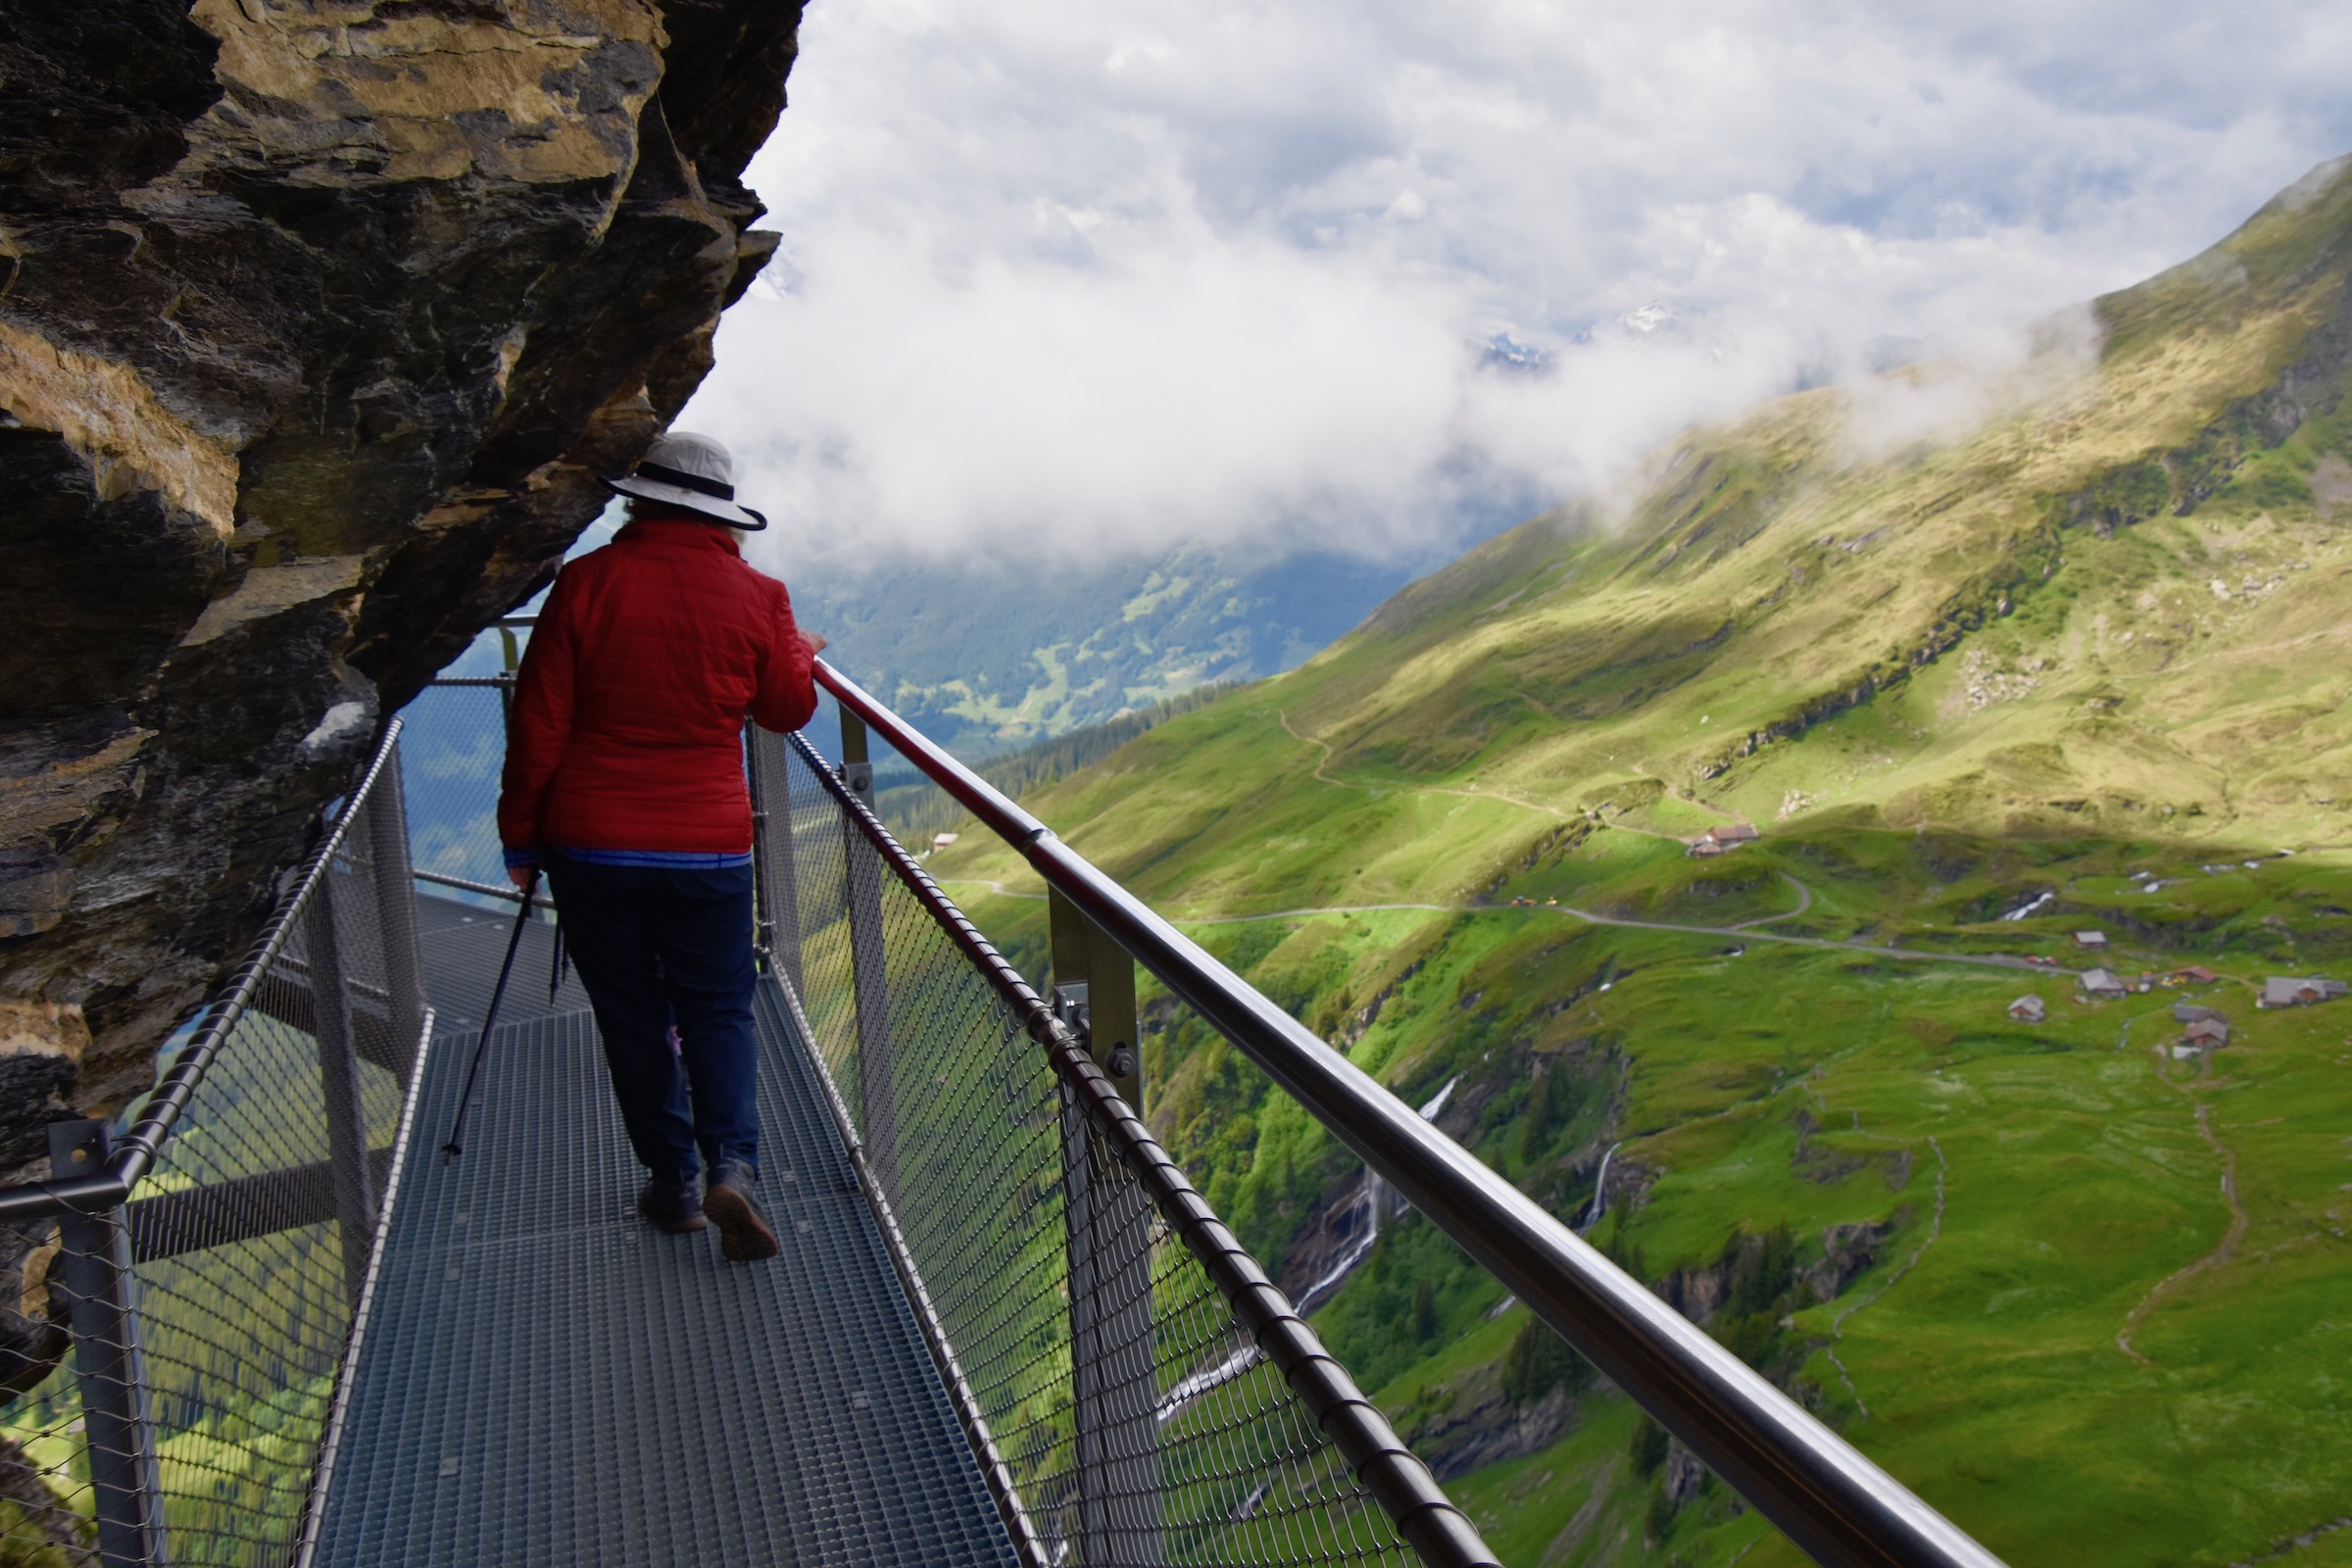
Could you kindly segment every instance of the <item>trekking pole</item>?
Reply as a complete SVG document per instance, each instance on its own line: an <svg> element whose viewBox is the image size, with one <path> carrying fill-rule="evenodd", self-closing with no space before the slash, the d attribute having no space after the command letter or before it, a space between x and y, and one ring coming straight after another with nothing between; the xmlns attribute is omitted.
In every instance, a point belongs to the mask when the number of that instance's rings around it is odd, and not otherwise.
<svg viewBox="0 0 2352 1568"><path fill-rule="evenodd" d="M554 928L549 998L549 1004L552 1009L557 1004L563 983L570 967L563 924L559 918Z"/></svg>
<svg viewBox="0 0 2352 1568"><path fill-rule="evenodd" d="M496 1017L511 976L524 928L530 919L533 896L539 877L538 869L533 867L521 894L519 909L510 939L502 967L488 1005L449 1138L442 1151L446 1159L453 1159L463 1152L461 1139L470 1101Z"/></svg>

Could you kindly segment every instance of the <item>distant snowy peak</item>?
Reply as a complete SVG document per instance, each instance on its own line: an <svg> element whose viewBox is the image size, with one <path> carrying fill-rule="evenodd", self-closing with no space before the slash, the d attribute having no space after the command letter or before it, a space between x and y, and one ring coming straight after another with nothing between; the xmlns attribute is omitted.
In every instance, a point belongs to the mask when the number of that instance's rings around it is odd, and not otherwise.
<svg viewBox="0 0 2352 1568"><path fill-rule="evenodd" d="M1738 341L1728 324L1702 305L1677 304L1652 299L1623 313L1599 318L1574 332L1569 341L1579 349L1601 345L1637 345L1674 351L1702 350L1710 359L1721 362Z"/></svg>
<svg viewBox="0 0 2352 1568"><path fill-rule="evenodd" d="M1653 302L1642 305L1619 318L1618 324L1629 332L1644 336L1650 335L1677 322L1680 318L1673 307Z"/></svg>
<svg viewBox="0 0 2352 1568"><path fill-rule="evenodd" d="M1705 314L1651 300L1618 316L1593 322L1565 339L1571 347L1587 347L1598 342L1684 342L1705 328ZM1501 372L1538 376L1547 373L1558 365L1559 354L1505 327L1474 342L1481 368Z"/></svg>
<svg viewBox="0 0 2352 1568"><path fill-rule="evenodd" d="M1684 338L1698 328L1705 312L1652 300L1613 318L1597 320L1575 335L1575 341L1583 345L1605 340L1626 341L1661 341Z"/></svg>
<svg viewBox="0 0 2352 1568"><path fill-rule="evenodd" d="M1507 331L1495 331L1481 344L1481 364L1488 368L1510 372L1539 374L1548 369L1556 357L1547 350L1520 340Z"/></svg>

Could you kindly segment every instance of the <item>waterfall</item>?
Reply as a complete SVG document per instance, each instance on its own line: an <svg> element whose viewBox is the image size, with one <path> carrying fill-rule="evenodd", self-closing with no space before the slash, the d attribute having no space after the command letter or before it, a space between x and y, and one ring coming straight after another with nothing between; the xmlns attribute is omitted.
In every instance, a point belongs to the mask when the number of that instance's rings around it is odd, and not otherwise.
<svg viewBox="0 0 2352 1568"><path fill-rule="evenodd" d="M1449 1099L1460 1078L1459 1073L1447 1081L1432 1099L1419 1107L1418 1114L1426 1121L1434 1122Z"/></svg>
<svg viewBox="0 0 2352 1568"><path fill-rule="evenodd" d="M1294 1307L1303 1318L1330 1297L1377 1244L1387 1184L1374 1172L1366 1170L1350 1209L1360 1216L1359 1229L1345 1250L1322 1275L1301 1294Z"/></svg>
<svg viewBox="0 0 2352 1568"><path fill-rule="evenodd" d="M1172 1387L1162 1398L1155 1411L1156 1423L1164 1425L1195 1398L1238 1378L1257 1363L1261 1354L1253 1344L1233 1352L1215 1366L1187 1376Z"/></svg>
<svg viewBox="0 0 2352 1568"><path fill-rule="evenodd" d="M1606 1201L1606 1177L1610 1162L1618 1149L1622 1147L1622 1140L1606 1150L1596 1177L1594 1198L1583 1221L1577 1228L1580 1233L1588 1231L1604 1216Z"/></svg>

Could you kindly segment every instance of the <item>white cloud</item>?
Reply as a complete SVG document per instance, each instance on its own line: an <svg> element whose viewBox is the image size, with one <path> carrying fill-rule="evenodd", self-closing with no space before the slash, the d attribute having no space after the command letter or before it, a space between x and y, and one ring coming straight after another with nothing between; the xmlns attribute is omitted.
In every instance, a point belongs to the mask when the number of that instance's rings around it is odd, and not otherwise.
<svg viewBox="0 0 2352 1568"><path fill-rule="evenodd" d="M1277 514L1319 514L1361 491L1405 488L1444 454L1461 352L1443 287L1252 237L1225 243L1190 224L1096 235L1089 266L1038 265L998 252L956 257L948 267L898 232L844 226L802 249L803 288L732 326L728 349L776 368L755 400L705 400L693 417L737 447L778 510L866 534L1063 542L1100 532L1141 539L1168 526L1196 534L1237 533ZM827 366L821 376L792 373L801 365Z"/></svg>
<svg viewBox="0 0 2352 1568"><path fill-rule="evenodd" d="M752 173L786 240L782 260L721 328L718 367L687 418L738 446L748 494L782 514L774 549L994 549L1053 556L1265 533L1369 551L1445 542L1503 497L1550 500L1597 487L1690 419L1723 416L1810 373L1858 378L1887 337L1960 345L1982 360L2016 327L2189 255L2351 135L2352 24L2336 4L1984 4L1969 8L1671 0L1642 8L1506 0L1206 0L1178 10L1130 0L832 0L808 13L788 114ZM1887 439L1963 420L1978 394L1941 390L1873 394ZM1499 333L1551 358L1544 373L1496 367L1483 346Z"/></svg>

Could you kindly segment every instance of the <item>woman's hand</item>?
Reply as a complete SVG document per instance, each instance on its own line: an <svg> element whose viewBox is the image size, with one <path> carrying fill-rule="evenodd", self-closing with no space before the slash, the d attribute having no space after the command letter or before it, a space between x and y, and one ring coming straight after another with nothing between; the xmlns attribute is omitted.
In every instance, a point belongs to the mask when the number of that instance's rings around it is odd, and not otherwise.
<svg viewBox="0 0 2352 1568"><path fill-rule="evenodd" d="M506 867L511 880L517 889L526 893L530 891L538 875L538 867L527 865Z"/></svg>
<svg viewBox="0 0 2352 1568"><path fill-rule="evenodd" d="M808 647L812 657L823 652L828 645L827 639L820 635L805 629L798 629L798 634Z"/></svg>

